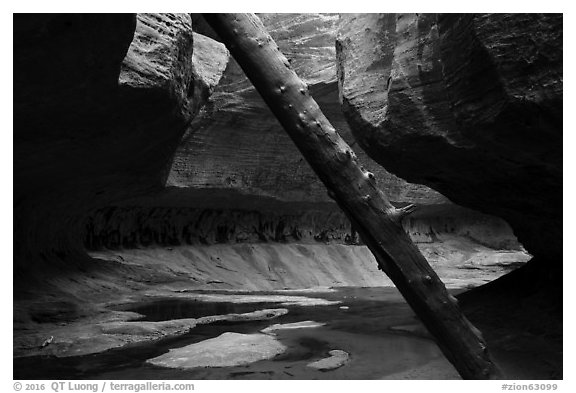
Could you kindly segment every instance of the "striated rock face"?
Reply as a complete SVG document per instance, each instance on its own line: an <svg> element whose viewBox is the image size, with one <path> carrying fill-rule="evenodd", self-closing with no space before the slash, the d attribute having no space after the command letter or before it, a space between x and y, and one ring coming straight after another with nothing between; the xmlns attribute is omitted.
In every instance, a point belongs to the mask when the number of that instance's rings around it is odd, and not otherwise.
<svg viewBox="0 0 576 393"><path fill-rule="evenodd" d="M389 285L366 246L348 246L358 243L357 236L237 65L200 16L183 14L94 15L14 15L14 332L15 354L70 353L72 342L92 352L182 329L182 324L128 326L105 306L135 296L172 296L183 288L268 290L337 285ZM450 288L486 283L527 258L504 220L508 221L527 248L539 258L558 259L561 242L561 146L562 57L561 17L546 15L401 15L263 14L262 20L324 111L395 204L416 203L422 207L402 224ZM505 292L491 292L490 304L498 318L485 317L486 302L471 303L476 319L494 321L493 336L504 337L509 333L498 329L504 319L526 326L533 322L561 326L547 313L525 313L523 306L541 303L519 295L517 303L502 300L521 291L533 291L537 277L547 277L546 269L516 269ZM58 340L45 351L37 347L53 334ZM501 217L489 216L455 205L451 201ZM549 335L548 326L535 334ZM78 327L66 325L80 317Z"/></svg>
<svg viewBox="0 0 576 393"><path fill-rule="evenodd" d="M124 206L101 208L87 219L84 245L90 250L189 245L200 245L273 242L280 243L361 244L361 240L343 212L320 205L313 206L294 203L282 203L251 197L253 202L260 201L258 208L245 209L242 202L226 208L209 207L199 208L182 206L178 207ZM469 239L476 243L495 249L506 250L522 250L510 228L503 220L453 205L424 206L403 222L404 228L415 243L434 243L448 241L456 237Z"/></svg>
<svg viewBox="0 0 576 393"><path fill-rule="evenodd" d="M539 258L561 262L562 242L562 15L520 14L359 14L342 15L337 44L340 93L346 118L360 146L376 161L392 172L412 182L425 184L439 191L456 203L506 219L528 251Z"/></svg>
<svg viewBox="0 0 576 393"><path fill-rule="evenodd" d="M358 243L355 231L326 194L323 188L236 63L228 58L228 52L199 16L178 14L102 15L45 15L16 17L15 66L15 245L17 270L65 261L67 267L87 259L84 246L92 249L182 244L210 244L227 242L284 241ZM267 14L260 16L297 71L307 82L326 114L351 144L355 142L339 106L334 43L341 18L335 14ZM361 159L376 176L394 203L413 202L429 206L404 224L407 230L418 243L441 239L443 233L467 236L499 249L519 247L502 221L458 209L439 193L424 186L410 184L388 173L357 148ZM191 20L204 35L193 32Z"/></svg>
<svg viewBox="0 0 576 393"><path fill-rule="evenodd" d="M134 15L55 15L17 16L15 20L15 244L17 269L64 261L67 267L86 259L85 248L262 241L308 241L357 243L356 235L285 133L222 44L207 36L216 37L198 16L174 14L142 14ZM339 106L334 43L339 22L339 15L315 14L266 14L261 17L298 72L309 84L312 92L332 122L351 144L355 143ZM418 242L434 241L442 233L457 233L481 239L483 243L495 245L492 235L464 227L483 221L477 217L459 216L457 207L426 210L405 225ZM360 149L356 149L362 161L377 177L394 202L450 206L450 202L436 191L394 177L368 158ZM504 234L503 247L518 247L506 229L494 233ZM488 217L487 228L499 228L501 223ZM196 28L206 36L192 31L192 18Z"/></svg>
<svg viewBox="0 0 576 393"><path fill-rule="evenodd" d="M17 278L26 267L41 269L49 263L65 262L67 266L78 265L86 256L83 247L83 230L85 217L93 210L121 200L155 192L163 187L171 158L188 124L217 82L226 64L228 53L222 44L194 35L189 14L91 15L67 14L63 15L15 15L14 68L14 166L15 262ZM196 52L210 53L211 61L192 55Z"/></svg>
<svg viewBox="0 0 576 393"><path fill-rule="evenodd" d="M235 61L231 60L220 82L206 105L195 119L188 133L176 151L167 185L180 188L195 189L217 188L235 190L248 195L272 197L282 201L317 202L334 203L327 197L325 189ZM264 14L259 15L268 30L301 78L308 83L311 93L329 119L347 141L353 145L354 141L339 105L334 45L339 21L339 15L321 14ZM397 202L436 203L449 203L442 195L426 187L409 183L387 172L356 147L361 162L381 179L382 188L389 190L390 199ZM195 29L204 34L217 38L200 16L193 16Z"/></svg>

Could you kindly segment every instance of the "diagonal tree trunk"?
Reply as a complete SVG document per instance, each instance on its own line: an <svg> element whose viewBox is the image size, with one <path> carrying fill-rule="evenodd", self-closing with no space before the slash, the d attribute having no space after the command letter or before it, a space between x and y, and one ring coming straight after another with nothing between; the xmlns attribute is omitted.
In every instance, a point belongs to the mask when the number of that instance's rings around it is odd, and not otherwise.
<svg viewBox="0 0 576 393"><path fill-rule="evenodd" d="M464 379L494 379L500 374L490 358L482 335L465 317L460 311L455 298L448 293L444 285L400 225L402 218L413 210L413 205L400 209L395 208L378 188L373 174L366 171L359 164L354 153L329 122L309 93L307 86L296 74L260 21L254 14L203 14L206 20L221 38L253 84L328 190L329 194L348 216L377 260L379 266L391 279L420 319L435 338L442 351Z"/></svg>

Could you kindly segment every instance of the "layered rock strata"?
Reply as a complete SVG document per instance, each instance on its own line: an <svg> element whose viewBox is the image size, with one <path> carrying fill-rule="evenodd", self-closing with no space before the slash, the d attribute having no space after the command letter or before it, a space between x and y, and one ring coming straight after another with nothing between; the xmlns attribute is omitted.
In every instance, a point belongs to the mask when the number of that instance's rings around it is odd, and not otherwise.
<svg viewBox="0 0 576 393"><path fill-rule="evenodd" d="M291 202L333 202L326 194L326 190L240 68L233 58L229 63L220 82L199 114L194 120L189 131L177 149L166 186L179 188L181 192L194 189L228 189L249 195L268 197ZM338 101L335 42L339 20L339 16L330 14L260 14L262 21L299 76L308 84L311 94L321 107L324 113L346 141L351 144L355 143ZM380 179L382 187L393 201L411 203L450 203L443 196L427 187L409 183L389 173L373 161L356 146L355 150L361 162ZM217 38L199 15L193 15L195 26L201 33Z"/></svg>
<svg viewBox="0 0 576 393"><path fill-rule="evenodd" d="M348 14L342 16L337 44L340 92L345 116L359 145L376 161L392 172L410 181L425 184L441 192L456 203L503 218L511 225L519 239L533 255L559 263L562 252L562 15L512 14Z"/></svg>
<svg viewBox="0 0 576 393"><path fill-rule="evenodd" d="M89 250L190 245L200 245L248 243L269 243L363 244L361 240L345 215L334 206L316 205L303 205L274 202L263 199L259 207L248 210L228 208L158 207L133 206L109 207L98 211L89 217L86 223L85 244ZM429 243L440 242L457 237L466 238L490 248L508 250L520 250L521 246L504 220L453 205L425 205L403 222L404 228L415 243Z"/></svg>
<svg viewBox="0 0 576 393"><path fill-rule="evenodd" d="M534 257L523 267L485 286L461 296L461 305L475 325L485 332L489 343L497 343L504 331L547 338L549 348L560 348L562 344L562 186L563 23L561 14L348 14L342 16L337 44L340 94L344 113L358 144L377 162L393 173L409 181L428 185L460 205L500 217L509 223L518 239ZM556 353L553 363L561 364L561 351Z"/></svg>
<svg viewBox="0 0 576 393"><path fill-rule="evenodd" d="M220 78L228 59L228 52L221 44L193 33L189 14L96 15L15 15L14 114L14 167L15 261L17 278L26 268L35 270L65 261L65 266L76 266L86 255L83 250L83 231L85 217L93 210L127 198L154 193L162 189L167 175L167 167L187 126Z"/></svg>

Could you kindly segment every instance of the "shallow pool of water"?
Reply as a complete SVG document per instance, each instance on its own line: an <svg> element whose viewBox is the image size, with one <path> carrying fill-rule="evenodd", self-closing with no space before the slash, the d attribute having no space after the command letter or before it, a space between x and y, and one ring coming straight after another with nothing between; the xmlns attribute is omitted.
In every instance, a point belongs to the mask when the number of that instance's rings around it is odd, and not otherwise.
<svg viewBox="0 0 576 393"><path fill-rule="evenodd" d="M262 309L269 308L275 305L268 303L242 303L220 302L208 302L178 298L174 299L161 299L150 302L143 302L115 307L113 309L117 310L137 312L144 317L136 319L140 321L163 321L176 319L195 318L200 318L206 316L247 313Z"/></svg>
<svg viewBox="0 0 576 393"><path fill-rule="evenodd" d="M286 307L290 313L270 321L226 322L198 326L182 336L149 343L137 344L92 355L65 358L43 357L18 358L14 360L14 379L377 379L400 375L410 370L433 367L432 377L445 378L458 377L452 367L443 357L435 343L427 337L424 329L397 329L397 327L419 326L418 320L395 288L342 288L330 293L290 293L294 295L339 300L341 304L325 306L281 306L277 303L253 303L239 304L222 302L208 303L178 299L160 299L146 303L134 304L126 308L143 314L147 320L153 321L219 314L249 312L257 309ZM277 338L287 347L287 351L273 359L260 361L242 366L218 368L198 368L186 370L161 368L146 363L147 359L159 356L172 348L177 348L218 336L224 332L255 333L271 325L297 322L308 320L326 323L322 327L277 331ZM307 367L308 363L327 357L329 351L335 349L344 350L350 354L350 361L344 366L335 370L323 372Z"/></svg>

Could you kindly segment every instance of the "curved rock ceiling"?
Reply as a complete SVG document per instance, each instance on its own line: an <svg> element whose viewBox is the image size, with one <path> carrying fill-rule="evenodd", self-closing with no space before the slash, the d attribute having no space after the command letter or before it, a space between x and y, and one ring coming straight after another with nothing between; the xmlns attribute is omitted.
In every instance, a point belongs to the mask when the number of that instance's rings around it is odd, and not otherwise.
<svg viewBox="0 0 576 393"><path fill-rule="evenodd" d="M325 189L235 61L231 59L221 80L205 106L194 120L178 149L172 165L167 185L182 188L216 188L233 189L246 194L267 196L286 201L296 201L334 203L327 197ZM341 111L338 95L335 43L340 17L336 14L260 14L261 19L298 74L309 86L312 95L319 104L325 114L347 142L353 145L354 139ZM359 147L354 146L361 162L378 177L380 183L394 202L449 203L441 194L426 187L409 183L389 173L369 158ZM198 16L194 17L200 32L217 38Z"/></svg>
<svg viewBox="0 0 576 393"><path fill-rule="evenodd" d="M425 184L443 193L455 203L504 218L510 224L521 241L532 254L557 263L561 261L562 245L562 14L347 14L342 16L337 44L340 88L345 116L359 144L372 158L392 172L410 181Z"/></svg>

